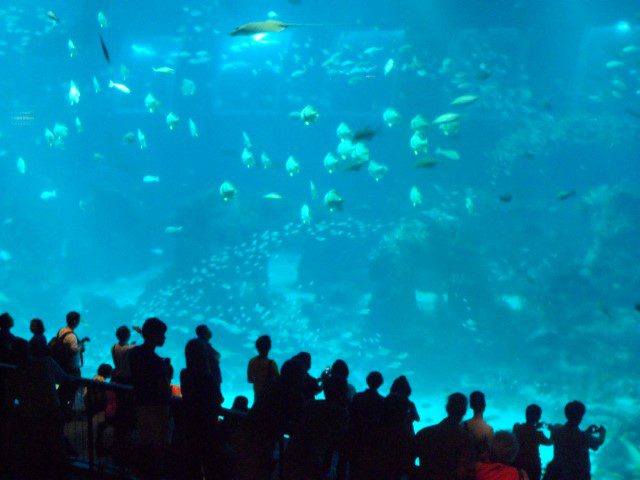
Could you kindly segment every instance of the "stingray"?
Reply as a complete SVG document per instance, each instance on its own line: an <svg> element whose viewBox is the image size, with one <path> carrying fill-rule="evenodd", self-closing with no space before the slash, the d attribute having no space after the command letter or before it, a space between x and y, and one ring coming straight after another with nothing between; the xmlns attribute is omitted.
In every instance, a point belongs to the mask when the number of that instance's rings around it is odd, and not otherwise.
<svg viewBox="0 0 640 480"><path fill-rule="evenodd" d="M319 24L293 24L285 23L279 20L270 19L270 20L255 22L251 22L240 26L234 29L230 34L232 36L238 36L253 35L263 33L278 33L290 27L309 26L326 26Z"/></svg>

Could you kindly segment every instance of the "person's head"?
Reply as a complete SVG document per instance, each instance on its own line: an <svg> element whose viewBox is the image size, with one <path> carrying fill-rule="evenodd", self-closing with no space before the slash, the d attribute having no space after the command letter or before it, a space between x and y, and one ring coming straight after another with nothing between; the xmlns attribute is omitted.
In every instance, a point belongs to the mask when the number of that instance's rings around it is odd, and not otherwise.
<svg viewBox="0 0 640 480"><path fill-rule="evenodd" d="M77 328L80 322L80 315L78 312L74 311L70 311L66 316L66 322L68 327L72 329L73 329Z"/></svg>
<svg viewBox="0 0 640 480"><path fill-rule="evenodd" d="M541 407L535 404L530 404L526 409L525 413L526 419L526 423L531 424L537 424L540 420L542 415L542 411Z"/></svg>
<svg viewBox="0 0 640 480"><path fill-rule="evenodd" d="M205 341L208 342L210 341L212 337L212 333L208 326L203 324L202 325L198 325L195 330L196 336L200 339Z"/></svg>
<svg viewBox="0 0 640 480"><path fill-rule="evenodd" d="M208 359L204 344L198 339L195 339L188 341L185 347L185 354L186 366L189 371L196 372L206 372L209 370Z"/></svg>
<svg viewBox="0 0 640 480"><path fill-rule="evenodd" d="M7 312L0 314L0 329L7 330L11 329L14 325L14 320L12 316Z"/></svg>
<svg viewBox="0 0 640 480"><path fill-rule="evenodd" d="M446 406L446 410L449 417L455 420L459 423L462 419L466 413L467 409L467 399L464 394L460 393L452 393L448 398Z"/></svg>
<svg viewBox="0 0 640 480"><path fill-rule="evenodd" d="M236 396L233 402L231 409L237 411L247 413L248 411L248 398L245 396L239 395L241 396Z"/></svg>
<svg viewBox="0 0 640 480"><path fill-rule="evenodd" d="M382 374L377 371L372 371L367 375L366 380L367 386L372 390L377 391L382 385L384 380Z"/></svg>
<svg viewBox="0 0 640 480"><path fill-rule="evenodd" d="M307 373L311 368L312 359L311 355L307 352L301 352L297 354L291 359L293 360L300 363L303 368L304 372Z"/></svg>
<svg viewBox="0 0 640 480"><path fill-rule="evenodd" d="M255 344L258 354L262 357L267 357L271 348L271 338L267 335L262 335L257 339Z"/></svg>
<svg viewBox="0 0 640 480"><path fill-rule="evenodd" d="M121 343L126 343L130 340L131 336L131 332L129 328L126 326L121 326L117 328L116 332L116 336L117 340Z"/></svg>
<svg viewBox="0 0 640 480"><path fill-rule="evenodd" d="M505 431L499 431L495 433L490 442L490 458L492 462L498 463L506 465L511 465L515 459L519 449L519 445L516 437L511 432Z"/></svg>
<svg viewBox="0 0 640 480"><path fill-rule="evenodd" d="M30 325L30 330L32 334L37 335L43 335L45 331L45 328L42 320L37 318L35 318L31 320Z"/></svg>
<svg viewBox="0 0 640 480"><path fill-rule="evenodd" d="M398 394L406 396L407 398L411 395L412 391L409 383L407 378L403 375L395 379L391 386L390 393Z"/></svg>
<svg viewBox="0 0 640 480"><path fill-rule="evenodd" d="M349 375L349 369L347 364L344 360L338 359L333 364L331 368L331 376L341 376L347 379Z"/></svg>
<svg viewBox="0 0 640 480"><path fill-rule="evenodd" d="M98 369L98 375L106 379L110 378L112 374L113 368L111 365L107 364L101 364Z"/></svg>
<svg viewBox="0 0 640 480"><path fill-rule="evenodd" d="M142 329L142 334L145 344L154 348L164 345L166 337L165 337L167 330L167 325L159 319L155 317L152 317L145 320Z"/></svg>
<svg viewBox="0 0 640 480"><path fill-rule="evenodd" d="M479 391L475 391L470 394L469 401L469 405L475 414L483 413L486 407L486 402L484 393Z"/></svg>
<svg viewBox="0 0 640 480"><path fill-rule="evenodd" d="M564 409L565 415L569 424L576 426L580 424L586 412L586 406L582 402L576 401L572 401L567 404Z"/></svg>

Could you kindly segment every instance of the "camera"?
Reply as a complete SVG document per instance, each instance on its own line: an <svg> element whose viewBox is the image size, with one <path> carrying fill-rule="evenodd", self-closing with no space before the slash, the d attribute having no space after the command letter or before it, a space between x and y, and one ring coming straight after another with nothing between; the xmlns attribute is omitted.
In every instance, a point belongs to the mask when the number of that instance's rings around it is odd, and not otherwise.
<svg viewBox="0 0 640 480"><path fill-rule="evenodd" d="M588 433L591 434L595 434L600 432L602 428L602 427L595 425L590 425L587 430Z"/></svg>

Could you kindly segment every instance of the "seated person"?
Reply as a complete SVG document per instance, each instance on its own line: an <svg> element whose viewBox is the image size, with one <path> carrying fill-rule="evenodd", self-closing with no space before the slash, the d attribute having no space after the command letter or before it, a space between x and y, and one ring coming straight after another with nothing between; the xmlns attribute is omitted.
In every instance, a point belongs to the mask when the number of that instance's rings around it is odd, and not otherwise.
<svg viewBox="0 0 640 480"><path fill-rule="evenodd" d="M488 457L487 461L481 462L476 465L476 480L530 480L525 471L511 466L515 459L519 448L518 442L516 438L512 433L505 431L498 431L491 439L489 444Z"/></svg>

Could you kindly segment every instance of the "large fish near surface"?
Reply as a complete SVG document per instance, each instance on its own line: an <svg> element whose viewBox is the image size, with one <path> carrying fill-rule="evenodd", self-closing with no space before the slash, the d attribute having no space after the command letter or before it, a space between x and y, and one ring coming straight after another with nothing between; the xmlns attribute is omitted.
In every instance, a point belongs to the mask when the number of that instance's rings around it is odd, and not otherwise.
<svg viewBox="0 0 640 480"><path fill-rule="evenodd" d="M265 21L251 22L240 26L234 29L230 34L232 36L245 36L263 33L278 33L290 27L299 26L322 26L317 24L288 24L279 20L271 19Z"/></svg>

